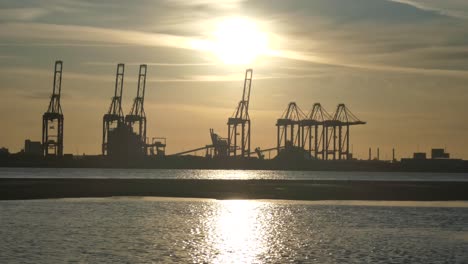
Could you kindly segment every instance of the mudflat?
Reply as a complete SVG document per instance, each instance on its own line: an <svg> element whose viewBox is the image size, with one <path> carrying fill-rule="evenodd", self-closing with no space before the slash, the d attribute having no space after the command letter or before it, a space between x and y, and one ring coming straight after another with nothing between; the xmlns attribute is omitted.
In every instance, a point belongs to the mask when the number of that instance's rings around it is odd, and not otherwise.
<svg viewBox="0 0 468 264"><path fill-rule="evenodd" d="M374 200L443 201L468 200L468 182L448 182L380 181L339 181L317 180L220 180L164 179L63 179L1 178L0 183L0 200L42 199L57 198L132 196L179 197L225 199L278 199L301 200Z"/></svg>

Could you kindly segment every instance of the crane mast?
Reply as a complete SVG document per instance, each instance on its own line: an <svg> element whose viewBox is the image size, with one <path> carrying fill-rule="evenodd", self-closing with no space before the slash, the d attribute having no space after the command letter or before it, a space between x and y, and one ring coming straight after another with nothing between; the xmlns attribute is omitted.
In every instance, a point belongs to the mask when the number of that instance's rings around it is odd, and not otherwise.
<svg viewBox="0 0 468 264"><path fill-rule="evenodd" d="M139 70L138 84L137 91L137 95L134 100L132 108L129 114L125 116L125 122L138 136L142 144L145 155L147 154L146 133L147 124L146 121L146 116L144 108L144 102L146 82L147 66L146 64L141 64Z"/></svg>
<svg viewBox="0 0 468 264"><path fill-rule="evenodd" d="M233 116L228 119L228 136L229 156L239 157L250 157L250 152L251 144L250 138L251 124L248 109L249 111L249 106L251 87L252 83L253 69L247 69L245 73L244 86L243 92L242 99L239 103L237 108ZM240 140L240 146L237 144Z"/></svg>
<svg viewBox="0 0 468 264"><path fill-rule="evenodd" d="M62 61L55 61L54 73L53 90L51 97L48 109L43 115L42 136L42 145L43 151L45 156L63 156L63 128L64 118L60 102L61 94L62 73L63 63Z"/></svg>
<svg viewBox="0 0 468 264"><path fill-rule="evenodd" d="M124 74L125 65L121 63L117 65L115 87L114 96L113 98L107 114L104 115L103 120L103 132L102 155L108 155L108 145L109 133L116 128L121 126L124 122L124 116L121 104L122 101Z"/></svg>

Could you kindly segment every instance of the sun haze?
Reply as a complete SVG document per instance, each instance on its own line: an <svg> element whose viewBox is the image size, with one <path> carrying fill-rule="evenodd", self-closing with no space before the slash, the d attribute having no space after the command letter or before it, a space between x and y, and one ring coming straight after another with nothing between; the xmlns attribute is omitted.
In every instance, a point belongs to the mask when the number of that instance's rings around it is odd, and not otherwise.
<svg viewBox="0 0 468 264"><path fill-rule="evenodd" d="M236 17L234 18L227 18L220 21L216 26L216 30L213 34L215 39L213 44L213 48L212 52L216 54L223 63L228 64L237 64L246 65L250 64L259 56L265 54L268 50L268 41L267 34L259 30L256 24L252 21L245 18Z"/></svg>

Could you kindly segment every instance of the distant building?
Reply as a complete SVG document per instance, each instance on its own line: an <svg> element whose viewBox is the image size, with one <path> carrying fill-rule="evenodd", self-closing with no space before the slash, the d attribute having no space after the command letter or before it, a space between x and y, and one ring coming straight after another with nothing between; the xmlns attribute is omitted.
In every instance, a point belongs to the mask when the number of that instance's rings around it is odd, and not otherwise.
<svg viewBox="0 0 468 264"><path fill-rule="evenodd" d="M445 153L445 150L443 149L432 149L431 154L431 158L434 159L448 159L450 158L450 154L449 153Z"/></svg>
<svg viewBox="0 0 468 264"><path fill-rule="evenodd" d="M417 152L413 154L413 159L418 160L424 160L428 157L426 157L426 153L422 152Z"/></svg>
<svg viewBox="0 0 468 264"><path fill-rule="evenodd" d="M34 155L38 156L43 155L42 145L41 142L36 141L32 141L28 139L25 141L24 153L27 155Z"/></svg>

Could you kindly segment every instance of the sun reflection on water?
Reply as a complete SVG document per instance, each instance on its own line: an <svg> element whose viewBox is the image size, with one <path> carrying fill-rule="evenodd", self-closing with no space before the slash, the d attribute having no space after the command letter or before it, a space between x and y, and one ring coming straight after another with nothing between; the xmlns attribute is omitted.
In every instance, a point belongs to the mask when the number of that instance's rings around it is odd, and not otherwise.
<svg viewBox="0 0 468 264"><path fill-rule="evenodd" d="M218 201L216 210L210 219L206 219L207 229L206 244L212 245L212 250L216 252L210 262L217 263L255 263L260 261L262 255L266 254L268 250L268 244L267 233L268 223L261 209L261 202L242 200L230 200L228 201Z"/></svg>

